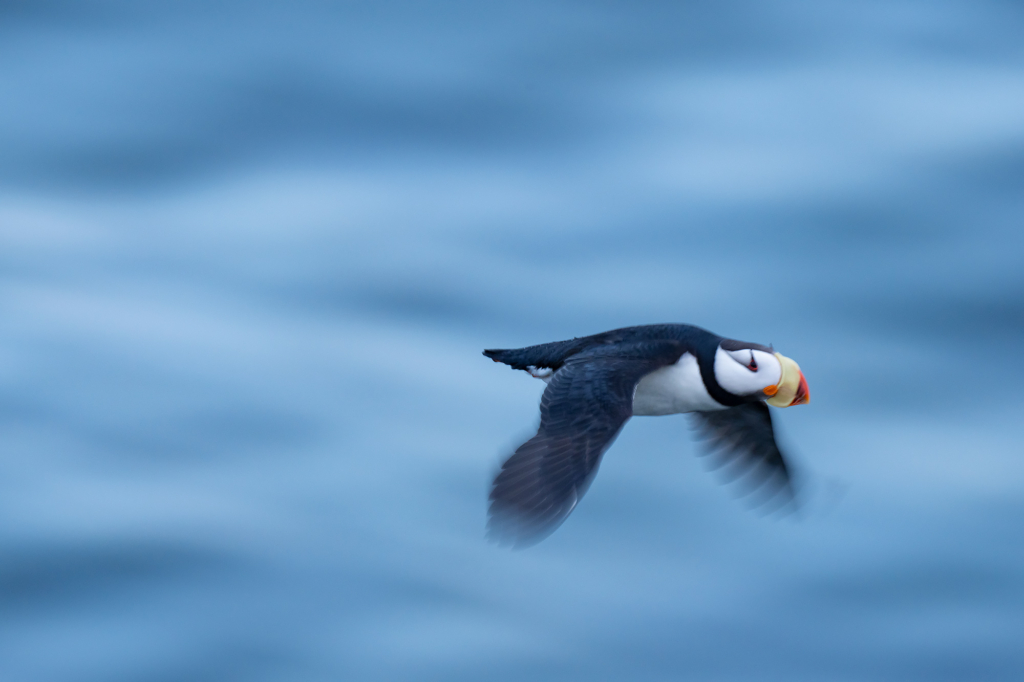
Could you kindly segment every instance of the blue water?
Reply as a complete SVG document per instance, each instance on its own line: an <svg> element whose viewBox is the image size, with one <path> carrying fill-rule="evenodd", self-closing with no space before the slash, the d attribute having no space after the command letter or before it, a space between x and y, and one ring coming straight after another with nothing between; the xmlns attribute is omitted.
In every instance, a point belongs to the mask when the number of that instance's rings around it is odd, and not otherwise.
<svg viewBox="0 0 1024 682"><path fill-rule="evenodd" d="M1024 52L1024 8L1013 2L426 3L62 2L0 2L0 678L5 682L456 680L930 681L1024 679ZM806 370L813 403L778 413L780 434L807 484L801 517L778 520L749 513L704 468L684 417L633 419L609 453L591 490L562 529L534 549L511 553L484 540L487 485L502 458L535 427L541 383L482 358L483 347L513 347L652 322L690 322L731 337L773 344Z"/></svg>

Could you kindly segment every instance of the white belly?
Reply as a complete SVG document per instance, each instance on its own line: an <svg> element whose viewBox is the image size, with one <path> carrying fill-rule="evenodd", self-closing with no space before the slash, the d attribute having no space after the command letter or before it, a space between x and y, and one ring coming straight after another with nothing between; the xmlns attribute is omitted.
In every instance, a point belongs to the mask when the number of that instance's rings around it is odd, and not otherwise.
<svg viewBox="0 0 1024 682"><path fill-rule="evenodd" d="M697 411L721 410L726 408L713 399L707 391L701 378L696 358L691 353L685 353L675 364L661 368L644 377L639 383L633 396L633 414L637 416L656 416Z"/></svg>

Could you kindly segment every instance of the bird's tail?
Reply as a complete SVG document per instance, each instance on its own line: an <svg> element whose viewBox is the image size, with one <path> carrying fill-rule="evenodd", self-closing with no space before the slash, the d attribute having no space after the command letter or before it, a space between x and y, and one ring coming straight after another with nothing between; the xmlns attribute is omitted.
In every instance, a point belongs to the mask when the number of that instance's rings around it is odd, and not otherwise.
<svg viewBox="0 0 1024 682"><path fill-rule="evenodd" d="M557 371L564 363L567 358L583 349L592 343L592 337L556 342L516 349L492 349L484 350L483 354L494 361L506 364L515 369L521 370L546 368Z"/></svg>
<svg viewBox="0 0 1024 682"><path fill-rule="evenodd" d="M515 360L509 356L517 351L510 349L488 349L483 351L483 355L491 359L495 362L499 362L515 366Z"/></svg>

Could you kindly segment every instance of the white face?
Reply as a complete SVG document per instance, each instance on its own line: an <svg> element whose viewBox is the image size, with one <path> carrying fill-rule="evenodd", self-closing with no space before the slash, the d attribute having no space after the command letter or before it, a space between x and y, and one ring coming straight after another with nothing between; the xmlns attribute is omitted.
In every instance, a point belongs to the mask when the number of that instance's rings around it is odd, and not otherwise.
<svg viewBox="0 0 1024 682"><path fill-rule="evenodd" d="M722 388L735 395L745 396L761 392L764 388L778 384L781 378L782 370L779 360L772 354L764 351L749 349L728 351L719 347L716 353L714 369L716 379Z"/></svg>

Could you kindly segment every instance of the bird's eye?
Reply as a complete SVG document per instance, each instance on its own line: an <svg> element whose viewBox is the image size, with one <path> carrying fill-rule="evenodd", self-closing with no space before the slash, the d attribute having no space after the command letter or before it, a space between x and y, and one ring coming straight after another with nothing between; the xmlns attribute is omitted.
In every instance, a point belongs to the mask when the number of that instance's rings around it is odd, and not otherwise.
<svg viewBox="0 0 1024 682"><path fill-rule="evenodd" d="M754 349L740 349L742 350L728 351L727 352L735 362L752 372L757 372L759 368L758 364L755 359Z"/></svg>

